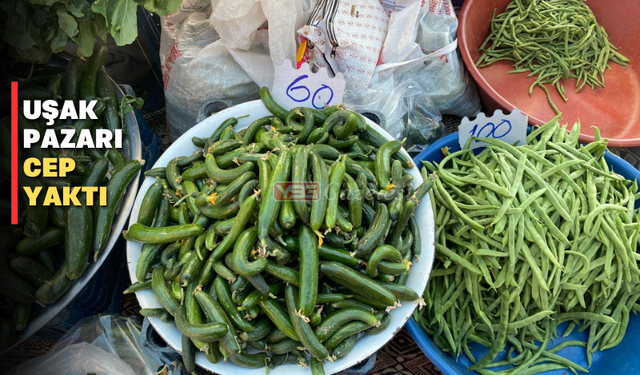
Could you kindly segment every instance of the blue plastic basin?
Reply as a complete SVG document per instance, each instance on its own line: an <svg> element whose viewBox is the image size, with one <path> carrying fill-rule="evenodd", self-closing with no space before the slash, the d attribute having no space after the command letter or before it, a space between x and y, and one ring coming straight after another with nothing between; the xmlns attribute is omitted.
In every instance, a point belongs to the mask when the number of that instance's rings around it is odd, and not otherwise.
<svg viewBox="0 0 640 375"><path fill-rule="evenodd" d="M632 315L624 338L620 344L613 349L595 352L592 358L592 366L588 369L590 375L629 374L640 374L640 356L638 355L640 346L640 317ZM405 327L416 343L434 365L446 375L462 374L467 375L475 375L479 373L467 369L472 363L466 355L462 354L457 361L449 354L442 351L421 328L412 317ZM423 160L434 162L441 162L444 156L440 150L445 147L449 147L451 152L460 151L457 132L445 137L434 143L415 157L414 161L419 168ZM624 160L611 153L607 152L605 158L610 167L617 173L630 180L640 180L640 171ZM586 368L587 368L586 351L583 347L573 347L564 348L559 354ZM557 339L548 346L552 347L566 340L580 340L586 342L588 331L580 332L575 331L565 339ZM476 359L481 358L488 350L481 345L472 345ZM570 374L568 370L548 371L544 374L563 375ZM567 323L558 327L558 332L561 336ZM504 358L505 352L503 351L497 360ZM640 200L635 203L637 208L640 204ZM498 370L503 368L492 369Z"/></svg>

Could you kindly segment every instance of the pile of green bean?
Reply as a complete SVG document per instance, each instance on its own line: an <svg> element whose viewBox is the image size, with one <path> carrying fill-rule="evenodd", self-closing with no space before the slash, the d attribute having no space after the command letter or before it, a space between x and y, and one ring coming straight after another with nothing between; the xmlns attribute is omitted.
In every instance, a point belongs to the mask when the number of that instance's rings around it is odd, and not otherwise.
<svg viewBox="0 0 640 375"><path fill-rule="evenodd" d="M566 103L565 91L562 82L570 78L575 78L578 92L587 84L593 89L597 86L604 88L605 81L604 76L605 70L610 69L609 61L625 66L630 61L616 50L603 27L599 25L593 13L583 0L513 0L507 7L504 12L496 16L494 9L489 35L479 49L482 53L475 65L479 67L485 67L497 61L512 61L515 69L508 73L529 73L528 77L537 77L529 89L529 95L537 85L546 93L549 103L556 113L560 112L551 99L545 84L552 84Z"/></svg>
<svg viewBox="0 0 640 375"><path fill-rule="evenodd" d="M513 146L496 139L481 139L489 145L476 156L469 148L453 153L444 150L446 157L437 166L425 161L425 167L432 171L435 184L432 192L436 208L436 258L425 295L426 308L415 312L416 320L441 348L457 357L464 352L475 364L470 368L484 374L495 373L486 369L507 365L514 366L502 373L532 374L565 367L574 372L587 370L557 354L565 346L585 346L589 365L595 350L604 350L615 346L624 338L630 312L639 310L640 284L639 256L637 252L640 228L640 212L633 207L639 197L637 181L631 182L611 171L604 159L607 142L596 133L596 140L588 145L578 144L579 124L569 132L555 120L533 130L527 137L528 145ZM571 340L553 348L548 348L557 326L570 321L563 338L576 327L589 331L588 342ZM469 347L472 342L491 348L482 359L475 359ZM495 361L498 353L508 350L506 360Z"/></svg>
<svg viewBox="0 0 640 375"><path fill-rule="evenodd" d="M144 243L136 271L137 282L127 292L151 288L164 308L142 309L141 314L174 321L182 334L182 354L187 369L192 372L195 366L195 353L199 348L213 364L223 357L240 366L253 368L274 367L287 361L307 365L305 353L309 353L311 373L323 374L323 361L341 359L354 347L359 333L374 334L384 331L390 321L390 311L402 301L417 301L420 295L405 285L412 261L420 252L420 234L412 212L434 183L428 181L414 189L411 175L404 169L414 167L410 158L401 152L402 142L389 141L369 127L362 116L337 106L321 109L297 108L287 111L274 102L267 89L262 88L262 101L273 115L257 119L247 129L236 131L237 118L231 118L223 122L210 137L191 139L199 149L191 156L173 158L165 167L150 169L144 174L157 178L143 197L137 222L124 233L126 239ZM317 192L302 201L275 198L288 181Z"/></svg>

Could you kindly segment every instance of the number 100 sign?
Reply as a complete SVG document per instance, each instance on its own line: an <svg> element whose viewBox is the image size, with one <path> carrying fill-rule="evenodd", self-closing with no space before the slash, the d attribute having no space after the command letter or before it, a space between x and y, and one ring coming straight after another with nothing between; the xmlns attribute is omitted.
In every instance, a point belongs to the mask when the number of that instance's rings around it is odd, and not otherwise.
<svg viewBox="0 0 640 375"><path fill-rule="evenodd" d="M506 115L500 110L496 110L492 116L488 117L482 112L473 121L465 117L462 121L459 128L459 145L463 149L471 137L473 137L468 148L473 149L486 146L486 143L480 140L482 138L491 138L498 139L510 144L525 145L526 141L528 117L516 108L510 114Z"/></svg>
<svg viewBox="0 0 640 375"><path fill-rule="evenodd" d="M319 109L327 105L333 105L342 103L345 89L345 81L342 73L338 73L335 77L329 77L326 69L322 68L317 73L311 72L309 64L304 64L298 69L294 69L290 60L286 60L280 65L275 67L274 83L271 92L273 97L279 104L288 109L296 107L307 107Z"/></svg>

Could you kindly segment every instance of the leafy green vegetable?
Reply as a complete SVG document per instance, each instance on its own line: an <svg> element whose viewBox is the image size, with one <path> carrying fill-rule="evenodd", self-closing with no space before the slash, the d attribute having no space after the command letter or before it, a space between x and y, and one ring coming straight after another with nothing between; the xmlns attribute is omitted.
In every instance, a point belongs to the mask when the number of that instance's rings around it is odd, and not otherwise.
<svg viewBox="0 0 640 375"><path fill-rule="evenodd" d="M144 99L129 95L124 95L120 100L119 110L119 114L122 128L126 129L124 122L125 115L133 111L133 109L141 109L144 103Z"/></svg>
<svg viewBox="0 0 640 375"><path fill-rule="evenodd" d="M78 24L73 16L72 16L63 9L57 8L58 23L61 29L70 37L74 37L78 32Z"/></svg>
<svg viewBox="0 0 640 375"><path fill-rule="evenodd" d="M137 6L142 6L149 11L164 16L180 8L181 0L2 0L0 4L0 16L2 36L2 42L7 45L7 50L11 56L21 61L40 63L48 61L52 53L63 51L69 40L78 45L78 55L89 57L93 52L93 46L97 38L105 40L110 33L118 46L131 44L137 38Z"/></svg>
<svg viewBox="0 0 640 375"><path fill-rule="evenodd" d="M78 48L77 52L79 55L86 56L91 55L95 44L96 38L93 32L94 28L91 21L82 21L79 25L80 30L79 35L72 40L77 44Z"/></svg>
<svg viewBox="0 0 640 375"><path fill-rule="evenodd" d="M141 98L130 95L124 95L120 100L120 117L123 117L134 109L141 109L145 101Z"/></svg>
<svg viewBox="0 0 640 375"><path fill-rule="evenodd" d="M106 19L109 26L108 30L118 45L124 45L132 43L137 35L137 17L136 13L137 3L133 0L98 0L93 3L91 8L94 13L99 13Z"/></svg>

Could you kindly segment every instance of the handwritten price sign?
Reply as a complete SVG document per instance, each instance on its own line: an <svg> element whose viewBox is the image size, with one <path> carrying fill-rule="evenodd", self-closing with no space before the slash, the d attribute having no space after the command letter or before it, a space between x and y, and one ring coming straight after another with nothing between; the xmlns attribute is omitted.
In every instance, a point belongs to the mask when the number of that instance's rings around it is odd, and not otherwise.
<svg viewBox="0 0 640 375"><path fill-rule="evenodd" d="M491 138L498 139L510 144L515 144L522 145L526 144L528 117L522 114L519 109L515 109L509 115L505 115L501 110L496 110L492 116L488 117L482 112L472 121L465 117L462 121L459 128L459 145L463 149L471 137L480 138ZM486 143L475 139L470 142L470 149L473 149L486 146Z"/></svg>
<svg viewBox="0 0 640 375"><path fill-rule="evenodd" d="M333 105L342 103L345 89L345 81L342 73L338 73L335 77L330 78L327 73L326 69L321 69L316 73L312 73L308 64L303 64L300 69L294 69L290 60L285 60L283 63L275 68L274 84L271 91L275 100L284 107L290 109L296 107L307 107L319 109L327 105Z"/></svg>

